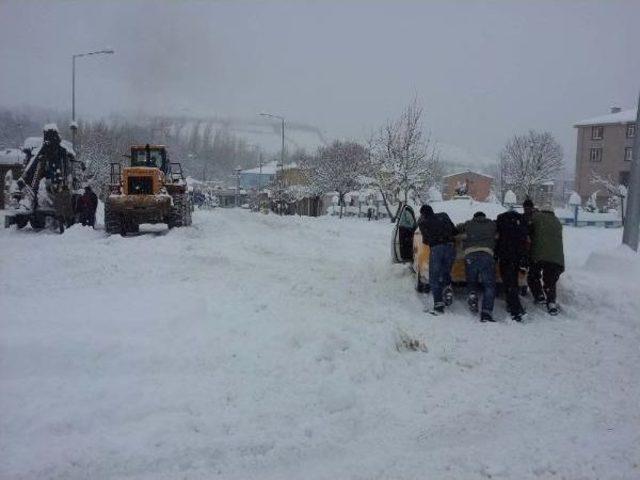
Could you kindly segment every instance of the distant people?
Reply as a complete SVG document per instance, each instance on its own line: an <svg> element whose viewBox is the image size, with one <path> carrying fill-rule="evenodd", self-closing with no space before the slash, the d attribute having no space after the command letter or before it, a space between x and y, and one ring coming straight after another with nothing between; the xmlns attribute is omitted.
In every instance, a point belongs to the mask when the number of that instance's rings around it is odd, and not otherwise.
<svg viewBox="0 0 640 480"><path fill-rule="evenodd" d="M474 214L473 219L457 226L458 231L463 234L463 245L465 256L465 264L468 295L468 303L470 310L474 313L478 313L478 296L481 286L482 296L482 304L480 322L494 322L493 314L496 286L494 253L496 232L496 225L493 220L486 218L485 214L479 211Z"/></svg>
<svg viewBox="0 0 640 480"><path fill-rule="evenodd" d="M506 298L507 310L511 315L512 319L518 322L522 321L525 311L520 302L518 281L520 269L529 262L527 258L528 252L528 228L524 215L513 210L497 215L496 224L498 237L496 244L496 254Z"/></svg>
<svg viewBox="0 0 640 480"><path fill-rule="evenodd" d="M526 223L528 225L530 224L533 214L536 210L533 201L529 198L527 197L524 201L522 205L523 207L523 216Z"/></svg>
<svg viewBox="0 0 640 480"><path fill-rule="evenodd" d="M80 197L80 216L83 227L89 225L95 228L95 216L98 204L98 199L96 194L92 190L90 186L86 186L84 190L84 194Z"/></svg>
<svg viewBox="0 0 640 480"><path fill-rule="evenodd" d="M369 207L367 209L367 215L368 221L371 221L373 214L373 208Z"/></svg>
<svg viewBox="0 0 640 480"><path fill-rule="evenodd" d="M72 200L72 196L68 188L65 184L54 196L53 203L56 219L58 223L60 233L63 233L65 228L70 227L74 221L74 213Z"/></svg>
<svg viewBox="0 0 640 480"><path fill-rule="evenodd" d="M558 315L558 306L556 302L556 285L559 278L564 269L564 260L562 230L562 224L555 215L552 206L548 204L532 214L529 230L529 234L531 241L531 248L530 253L531 263L528 276L528 284L536 303L546 303L549 315Z"/></svg>
<svg viewBox="0 0 640 480"><path fill-rule="evenodd" d="M454 237L457 233L456 228L447 214L443 212L435 214L431 206L424 204L420 210L420 217L418 221L418 226L422 235L423 242L430 247L429 264L429 282L434 304L432 314L437 315L444 313L445 306L451 305L453 298L453 291L451 285L451 271L455 258L455 252Z"/></svg>

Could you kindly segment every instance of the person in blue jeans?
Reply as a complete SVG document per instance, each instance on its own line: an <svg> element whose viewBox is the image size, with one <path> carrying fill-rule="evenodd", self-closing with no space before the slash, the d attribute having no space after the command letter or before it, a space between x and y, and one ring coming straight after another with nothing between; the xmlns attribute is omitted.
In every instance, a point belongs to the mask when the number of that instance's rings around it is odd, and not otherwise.
<svg viewBox="0 0 640 480"><path fill-rule="evenodd" d="M423 205L420 210L420 217L418 221L418 227L422 235L423 242L430 247L429 264L429 281L434 303L432 314L438 315L444 313L445 306L451 305L453 298L453 292L451 288L451 271L455 258L454 236L457 234L457 230L447 214L443 212L435 214L430 205Z"/></svg>
<svg viewBox="0 0 640 480"><path fill-rule="evenodd" d="M469 308L474 313L478 313L478 297L480 292L482 293L481 322L495 322L492 315L496 290L496 269L494 255L496 236L496 225L494 221L487 218L483 212L475 212L473 219L457 226L459 232L463 234L463 246L465 254L465 266Z"/></svg>

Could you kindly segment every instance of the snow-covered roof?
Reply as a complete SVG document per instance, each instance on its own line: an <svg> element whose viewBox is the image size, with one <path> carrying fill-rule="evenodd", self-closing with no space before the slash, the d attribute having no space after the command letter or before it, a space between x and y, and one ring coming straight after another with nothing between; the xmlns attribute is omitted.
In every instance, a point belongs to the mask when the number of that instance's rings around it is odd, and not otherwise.
<svg viewBox="0 0 640 480"><path fill-rule="evenodd" d="M25 158L25 154L20 149L12 148L0 150L0 164L5 165L19 165L23 164Z"/></svg>
<svg viewBox="0 0 640 480"><path fill-rule="evenodd" d="M622 124L631 122L635 122L637 114L637 109L630 109L628 110L622 111L599 116L583 120L575 123L574 127L597 125L618 124Z"/></svg>
<svg viewBox="0 0 640 480"><path fill-rule="evenodd" d="M443 176L443 178L447 178L460 175L467 174L474 174L488 178L492 179L495 178L491 176L486 174L469 170L464 170L466 171L461 171Z"/></svg>

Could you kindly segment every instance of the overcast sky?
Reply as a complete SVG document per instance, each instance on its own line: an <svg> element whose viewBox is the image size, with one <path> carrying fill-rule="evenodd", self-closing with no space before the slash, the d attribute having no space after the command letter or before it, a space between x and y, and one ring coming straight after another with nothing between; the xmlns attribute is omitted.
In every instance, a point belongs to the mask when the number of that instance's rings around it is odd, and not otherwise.
<svg viewBox="0 0 640 480"><path fill-rule="evenodd" d="M362 136L400 111L415 94L426 108L426 123L437 139L494 158L508 137L531 128L551 130L564 147L567 160L572 163L575 149L574 121L608 112L612 104L633 108L640 88L640 58L637 50L640 31L640 1L546 1L304 2L138 2L134 1L18 2L0 0L0 106L31 105L70 110L71 54L109 47L115 49L115 55L78 60L77 117L106 115L113 112L235 116L254 118L259 110L280 113L292 120L317 125L331 137Z"/></svg>

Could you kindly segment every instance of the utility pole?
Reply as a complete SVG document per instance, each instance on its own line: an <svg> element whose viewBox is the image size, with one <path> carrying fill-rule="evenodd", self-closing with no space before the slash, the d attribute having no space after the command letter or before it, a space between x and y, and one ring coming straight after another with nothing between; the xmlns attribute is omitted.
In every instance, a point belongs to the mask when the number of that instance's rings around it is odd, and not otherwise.
<svg viewBox="0 0 640 480"><path fill-rule="evenodd" d="M630 179L628 191L627 212L626 220L624 224L623 238L623 242L634 250L638 251L639 232L640 224L640 95L639 95L635 126L635 135L632 150L632 162L630 174Z"/></svg>

